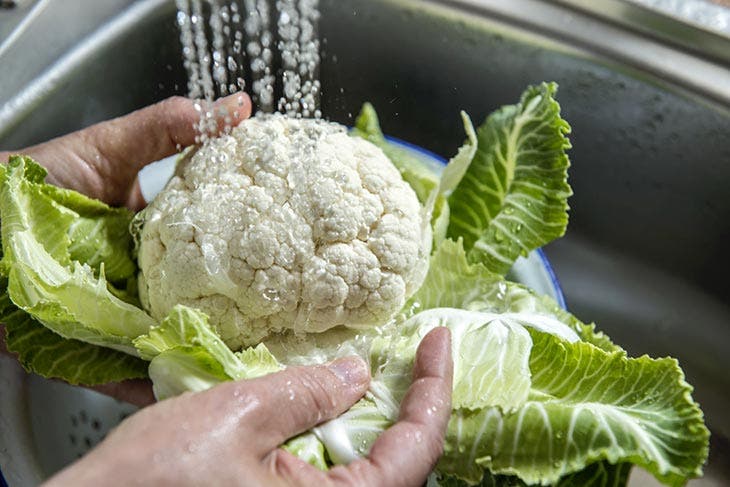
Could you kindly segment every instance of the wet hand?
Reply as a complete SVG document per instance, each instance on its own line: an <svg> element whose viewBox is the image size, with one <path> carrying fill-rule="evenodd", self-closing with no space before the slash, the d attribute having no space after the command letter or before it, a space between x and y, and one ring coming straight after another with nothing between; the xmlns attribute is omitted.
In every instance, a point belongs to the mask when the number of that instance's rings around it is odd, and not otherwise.
<svg viewBox="0 0 730 487"><path fill-rule="evenodd" d="M126 420L89 454L51 479L48 485L127 485L131 483L189 485L316 485L324 487L344 485L415 486L423 484L439 458L451 409L450 403L453 369L449 331L438 327L424 338L417 353L412 384L403 401L398 421L375 442L368 457L323 472L279 448L284 441L344 412L363 396L371 380L366 364L359 358L340 359L327 366L289 368L279 373L253 380L226 383L202 393L183 395L146 408Z"/></svg>
<svg viewBox="0 0 730 487"><path fill-rule="evenodd" d="M79 131L27 148L0 153L0 162L6 162L9 155L17 153L30 156L49 171L47 182L63 187L72 189L101 200L113 206L125 206L137 211L145 205L137 179L138 171L147 164L174 154L195 143L199 113L194 106L194 101L180 97L172 97L156 104L115 119L99 123ZM237 93L216 101L212 109L221 131L226 125L235 126L251 115L251 101L246 93Z"/></svg>

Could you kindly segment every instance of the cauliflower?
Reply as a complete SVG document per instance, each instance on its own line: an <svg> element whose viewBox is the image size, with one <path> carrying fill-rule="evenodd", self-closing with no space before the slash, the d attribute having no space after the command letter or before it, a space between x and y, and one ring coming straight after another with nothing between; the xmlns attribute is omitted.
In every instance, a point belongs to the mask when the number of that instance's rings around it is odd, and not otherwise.
<svg viewBox="0 0 730 487"><path fill-rule="evenodd" d="M429 219L411 188L381 150L369 142L348 135L344 126L316 120L293 119L278 114L248 119L230 133L210 141L182 159L174 177L143 214L144 223L139 237L140 299L153 318L162 319L178 303L198 308L208 314L224 341L233 349L257 343L271 334L284 331L321 332L337 326L368 327L384 323L394 315L421 284L427 272L431 241Z"/></svg>

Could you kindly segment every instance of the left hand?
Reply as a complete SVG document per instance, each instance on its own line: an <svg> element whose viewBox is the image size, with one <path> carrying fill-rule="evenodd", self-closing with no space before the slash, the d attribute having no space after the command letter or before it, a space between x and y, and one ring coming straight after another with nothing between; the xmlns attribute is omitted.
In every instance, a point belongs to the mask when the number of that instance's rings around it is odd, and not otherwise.
<svg viewBox="0 0 730 487"><path fill-rule="evenodd" d="M115 119L103 122L34 146L13 151L0 151L0 163L6 163L10 155L16 153L30 156L48 170L47 182L62 187L69 188L114 206L125 206L136 211L144 207L145 203L140 190L137 175L140 169L150 163L176 153L186 147L194 144L197 133L196 126L200 116L194 105L195 101L180 97L172 97L156 104ZM145 406L154 402L150 380L128 380L92 387L97 391L138 406ZM218 126L221 131L224 127L224 118L229 117L229 126L235 126L251 115L251 101L246 93L235 93L214 103L213 111L219 121ZM5 347L5 329L0 323L0 354L12 355Z"/></svg>
<svg viewBox="0 0 730 487"><path fill-rule="evenodd" d="M176 153L182 149L195 143L196 129L199 113L194 107L194 101L181 97L172 97L156 104L115 119L103 122L64 136L30 147L14 151L0 152L0 162L5 163L11 154L18 153L30 156L49 171L47 182L62 187L72 189L113 206L125 206L133 210L139 210L145 205L137 179L138 172L145 165ZM218 100L212 109L219 121L218 126L221 131L224 127L224 118L229 116L230 126L236 126L251 115L251 101L247 94L240 92Z"/></svg>

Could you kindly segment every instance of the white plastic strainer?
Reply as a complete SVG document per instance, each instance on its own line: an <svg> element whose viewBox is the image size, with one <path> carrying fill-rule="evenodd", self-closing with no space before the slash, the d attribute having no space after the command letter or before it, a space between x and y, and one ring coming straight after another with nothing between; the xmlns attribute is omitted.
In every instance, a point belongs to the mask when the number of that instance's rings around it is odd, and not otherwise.
<svg viewBox="0 0 730 487"><path fill-rule="evenodd" d="M45 380L36 376L29 376L27 381L28 411L34 444L44 446L37 451L39 463L44 472L54 472L84 455L102 440L110 430L136 411L136 407L115 400L92 391L72 387L60 382Z"/></svg>
<svg viewBox="0 0 730 487"><path fill-rule="evenodd" d="M108 432L125 418L136 411L136 407L83 388L70 386L61 382L48 380L25 373L17 362L3 355L0 359L0 468L7 484L12 487L36 485L49 476L82 456L102 440Z"/></svg>

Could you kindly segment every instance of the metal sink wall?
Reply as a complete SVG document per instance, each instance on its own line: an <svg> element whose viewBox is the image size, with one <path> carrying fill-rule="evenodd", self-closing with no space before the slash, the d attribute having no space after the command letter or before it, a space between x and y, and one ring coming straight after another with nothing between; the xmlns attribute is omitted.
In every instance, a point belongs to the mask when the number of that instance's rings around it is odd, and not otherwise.
<svg viewBox="0 0 730 487"><path fill-rule="evenodd" d="M673 355L680 360L715 433L713 451L715 470L725 469L730 422L725 413L730 406L730 353L730 310L726 283L730 267L730 200L726 189L730 181L730 72L723 62L687 53L652 38L553 3L524 0L514 1L321 0L324 57L321 69L324 116L348 124L364 101L374 102L386 132L450 157L464 139L458 111L465 108L476 122L502 104L514 102L527 84L553 79L561 84L558 98L573 129L571 223L567 237L547 248L572 310L585 321L594 321L632 354ZM0 107L0 148L18 148L127 112L173 94L185 94L186 88L172 1L150 0L137 2L48 69Z"/></svg>

